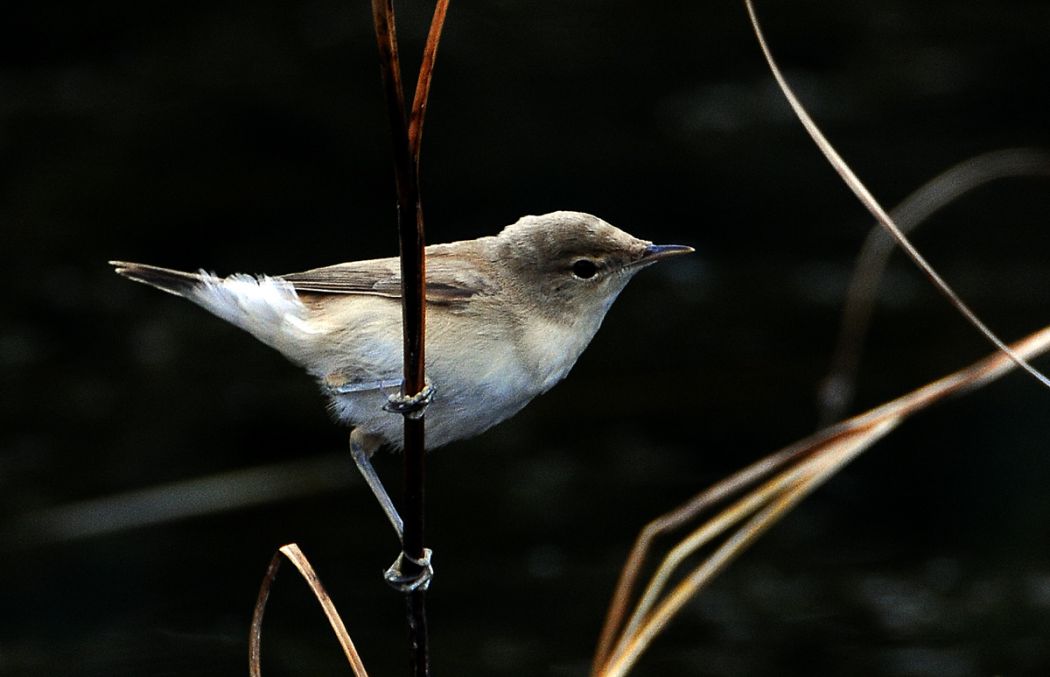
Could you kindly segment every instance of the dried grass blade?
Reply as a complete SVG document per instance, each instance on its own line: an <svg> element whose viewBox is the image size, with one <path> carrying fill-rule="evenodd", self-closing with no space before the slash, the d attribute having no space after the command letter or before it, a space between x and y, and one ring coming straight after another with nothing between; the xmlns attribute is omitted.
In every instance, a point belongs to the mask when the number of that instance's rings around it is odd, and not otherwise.
<svg viewBox="0 0 1050 677"><path fill-rule="evenodd" d="M869 326L879 283L895 244L880 223L875 223L869 232L858 255L847 291L837 342L828 374L823 381L819 397L822 421L826 424L841 418L851 401L865 335ZM904 234L911 232L936 212L972 190L999 179L1042 176L1050 178L1050 154L1032 148L1010 148L985 153L960 162L941 173L912 193L890 212L893 221Z"/></svg>
<svg viewBox="0 0 1050 677"><path fill-rule="evenodd" d="M251 677L261 677L261 633L263 616L273 582L280 567L281 559L281 553L277 551L272 558L260 587L253 613L249 638L249 672Z"/></svg>
<svg viewBox="0 0 1050 677"><path fill-rule="evenodd" d="M753 485L769 475L753 469L778 468L780 472L682 539L662 561L617 641L609 640L595 660L591 674L604 676L624 674L682 606L763 532L783 516L796 503L910 415L946 397L976 389L1014 368L1017 364L1000 352L979 362L860 415L825 430L779 452L694 497L684 508L707 508L744 487ZM680 508L647 525L620 579L635 580L656 535L667 525L679 526L687 510ZM717 536L751 517L664 598L658 599L674 571L684 559ZM1015 343L1011 348L1028 359L1050 348L1050 326ZM611 608L605 631L615 635L622 622L626 601L614 599L616 615ZM617 597L629 597L631 586L617 589ZM712 490L730 487L733 492Z"/></svg>
<svg viewBox="0 0 1050 677"><path fill-rule="evenodd" d="M655 638L684 606L739 555L800 501L851 460L895 428L900 420L888 418L873 426L857 429L826 443L816 454L803 461L799 466L783 472L784 480L768 493L764 507L756 512L736 511L725 518L733 523L752 516L672 589L631 631L625 633L600 674L604 677L624 675L634 665ZM659 587L663 587L681 560L669 563L670 554L653 578L660 578ZM705 523L682 543L691 540L690 546L700 547L710 539L693 537L707 529L709 523ZM691 553L678 553L683 557Z"/></svg>
<svg viewBox="0 0 1050 677"><path fill-rule="evenodd" d="M848 426L848 422L829 427L757 461L699 493L684 504L646 524L637 537L617 583L597 647L591 673L597 675L609 655L626 617L626 611L643 566L656 539L687 524L701 513L753 487L764 479L801 461L823 445L842 435Z"/></svg>
<svg viewBox="0 0 1050 677"><path fill-rule="evenodd" d="M367 677L367 672L339 614L312 566L297 544L292 543L281 547L272 559L261 585L251 624L249 650L249 667L251 677L261 677L261 633L263 617L271 588L279 569L282 555L290 561L300 573L321 605L353 672L356 677Z"/></svg>
<svg viewBox="0 0 1050 677"><path fill-rule="evenodd" d="M1032 366L1017 354L983 323L940 276L911 243L828 141L802 105L786 81L773 58L760 27L751 0L744 0L757 39L773 75L796 115L828 161L861 202L894 239L926 276L949 302L998 349L1008 355L1015 363L1050 389L1050 379Z"/></svg>
<svg viewBox="0 0 1050 677"><path fill-rule="evenodd" d="M746 490L809 452L815 440L835 435L835 430L828 429L754 463L702 491L684 504L646 524L639 533L617 583L596 650L592 670L592 674L597 674L608 656L626 615L626 611L642 568L656 538L671 532L689 522L702 512Z"/></svg>

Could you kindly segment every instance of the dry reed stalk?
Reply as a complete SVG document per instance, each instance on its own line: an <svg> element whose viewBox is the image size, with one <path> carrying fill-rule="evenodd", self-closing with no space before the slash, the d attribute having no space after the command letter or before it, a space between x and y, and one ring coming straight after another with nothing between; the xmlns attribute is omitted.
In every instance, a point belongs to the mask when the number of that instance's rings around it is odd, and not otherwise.
<svg viewBox="0 0 1050 677"><path fill-rule="evenodd" d="M404 348L404 379L402 395L412 397L420 395L425 389L425 313L426 309L425 236L423 212L419 188L419 162L424 119L437 51L448 6L448 0L437 0L414 93L412 110L406 112L392 0L372 0L373 17L393 144L401 268ZM425 454L424 417L422 411L404 415L404 464L405 490L402 511L404 526L402 546L406 577L419 576L423 571L416 563L425 559ZM405 591L412 674L421 677L429 675L429 643L425 600L426 586L414 586Z"/></svg>
<svg viewBox="0 0 1050 677"><path fill-rule="evenodd" d="M418 178L423 125L436 57L449 0L437 1L422 60L411 111L406 112L392 0L372 0L373 19L392 134L402 281L404 364L402 395L412 397L421 394L425 388L425 233ZM409 577L422 573L416 562L424 559L424 494L425 460L424 420L420 412L406 412L404 419L405 496L402 508L403 532L404 574ZM250 637L250 669L253 677L258 677L262 618L281 555L291 560L307 580L324 609L356 675L362 677L367 673L330 599L321 586L309 562L294 543L281 548L274 557L259 592ZM406 611L409 633L411 671L417 677L429 676L429 645L424 586L415 586L405 591Z"/></svg>
<svg viewBox="0 0 1050 677"><path fill-rule="evenodd" d="M822 431L764 459L694 497L691 501L646 525L639 536L617 585L592 667L592 674L611 677L625 674L669 621L719 572L802 499L908 417L949 396L975 390L1017 367L1017 363L1001 352L899 398ZM628 619L625 612L641 571L656 538L688 523L705 511L732 499L736 500L678 542L662 560ZM662 593L684 560L725 533L723 542L668 593ZM1050 326L1014 343L1010 349L1027 360L1050 349Z"/></svg>
<svg viewBox="0 0 1050 677"><path fill-rule="evenodd" d="M744 0L756 38L774 78L795 114L812 139L841 178L865 207L952 306L993 345L1012 359L1016 364L1049 389L1050 379L1017 354L982 322L923 257L826 138L810 116L785 79L774 59L760 26L751 0Z"/></svg>
<svg viewBox="0 0 1050 677"><path fill-rule="evenodd" d="M367 677L367 672L339 614L316 573L306 557L296 544L292 543L281 547L273 557L263 580L253 614L250 634L249 657L249 668L251 677L261 677L261 634L263 617L271 588L280 567L282 556L290 560L302 576L321 605L354 673L355 677Z"/></svg>
<svg viewBox="0 0 1050 677"><path fill-rule="evenodd" d="M828 374L823 380L817 396L823 426L842 418L851 403L865 335L869 326L881 277L896 244L880 224L876 223L871 228L858 255L847 291L838 337ZM911 194L889 213L903 234L911 232L936 212L965 194L987 183L1004 178L1043 176L1050 177L1050 154L1032 148L1013 148L989 152L965 160L951 167L929 181Z"/></svg>

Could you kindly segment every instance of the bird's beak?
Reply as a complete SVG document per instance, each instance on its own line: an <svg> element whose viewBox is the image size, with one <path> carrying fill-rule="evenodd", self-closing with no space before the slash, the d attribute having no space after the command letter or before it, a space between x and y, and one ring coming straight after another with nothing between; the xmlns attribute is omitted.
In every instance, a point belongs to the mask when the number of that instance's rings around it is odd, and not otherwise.
<svg viewBox="0 0 1050 677"><path fill-rule="evenodd" d="M647 265L663 259L679 255L691 253L695 251L692 247L681 245L658 245L650 244L643 252L641 257L637 263Z"/></svg>

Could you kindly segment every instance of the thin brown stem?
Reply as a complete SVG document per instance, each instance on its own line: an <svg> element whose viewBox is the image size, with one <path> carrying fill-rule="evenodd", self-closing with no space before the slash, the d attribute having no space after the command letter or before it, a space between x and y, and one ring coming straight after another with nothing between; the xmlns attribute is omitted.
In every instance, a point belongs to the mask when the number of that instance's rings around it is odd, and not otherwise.
<svg viewBox="0 0 1050 677"><path fill-rule="evenodd" d="M409 142L405 103L397 44L395 20L392 0L372 0L373 14L392 136L397 196L399 236L401 256L404 356L404 395L416 395L424 389L425 338L425 266L424 257L425 237L418 183L418 167ZM406 460L410 455L406 438ZM423 557L421 549L417 557ZM407 552L415 558L415 553Z"/></svg>
<svg viewBox="0 0 1050 677"><path fill-rule="evenodd" d="M819 397L822 425L842 417L852 402L864 339L870 324L879 284L895 243L879 223L872 226L857 258L847 292L837 342L830 369L821 386ZM936 212L968 192L996 180L1013 177L1050 177L1050 154L1030 148L1016 148L989 152L961 162L935 177L915 191L889 213L902 232L908 234Z"/></svg>
<svg viewBox="0 0 1050 677"><path fill-rule="evenodd" d="M755 35L772 74L796 116L827 160L858 199L934 286L962 316L999 350L1003 352L1021 368L1049 389L1050 379L1017 354L993 332L961 299L918 251L830 143L810 116L787 82L775 61L760 26L751 0L744 0Z"/></svg>
<svg viewBox="0 0 1050 677"><path fill-rule="evenodd" d="M356 677L367 677L365 666L335 606L309 561L296 543L291 543L281 547L272 559L260 588L251 624L249 654L249 669L251 677L261 677L261 638L262 624L269 595L283 557L288 559L295 567L311 589L323 610L355 676Z"/></svg>
<svg viewBox="0 0 1050 677"><path fill-rule="evenodd" d="M626 611L649 552L653 549L653 543L659 537L682 527L702 512L750 488L763 479L787 466L811 448L810 439L765 458L743 469L703 491L679 507L645 525L636 540L618 581L599 640L592 669L592 674L599 674L626 619ZM822 431L821 435L835 434L837 428Z"/></svg>
<svg viewBox="0 0 1050 677"><path fill-rule="evenodd" d="M426 388L425 375L426 281L424 220L419 188L419 160L424 118L437 51L449 0L438 0L424 52L409 120L402 83L392 0L372 0L373 15L393 141L402 284L404 371L403 395L416 396ZM424 521L425 515L425 428L423 415L404 417L404 462L405 492L402 513L404 524L402 548L407 557L403 574L409 577L422 574L421 568L413 562L425 559ZM410 661L413 674L419 677L429 676L428 629L425 607L425 586L419 586L406 593L406 606L411 650Z"/></svg>
<svg viewBox="0 0 1050 677"><path fill-rule="evenodd" d="M418 77L410 116L408 132L409 147L416 164L418 170L423 127L436 57L449 4L449 0L437 0Z"/></svg>
<svg viewBox="0 0 1050 677"><path fill-rule="evenodd" d="M1017 367L1008 355L997 352L981 361L869 411L828 428L753 465L696 496L692 501L649 524L637 541L644 551L633 553L620 580L637 579L637 571L627 574L627 569L639 569L655 536L665 529L680 526L686 518L711 507L744 489L749 492L728 508L704 522L670 551L650 580L647 590L639 599L629 621L625 622L626 606L612 614L601 644L592 668L592 675L603 677L625 674L653 639L693 596L733 559L802 498L906 418L940 400L981 387ZM687 557L714 542L715 537L724 537L719 546L668 593L664 592L672 574ZM1050 349L1050 326L1010 346L1016 354L1028 360ZM776 474L759 486L755 486L774 470ZM616 592L629 601L629 589Z"/></svg>

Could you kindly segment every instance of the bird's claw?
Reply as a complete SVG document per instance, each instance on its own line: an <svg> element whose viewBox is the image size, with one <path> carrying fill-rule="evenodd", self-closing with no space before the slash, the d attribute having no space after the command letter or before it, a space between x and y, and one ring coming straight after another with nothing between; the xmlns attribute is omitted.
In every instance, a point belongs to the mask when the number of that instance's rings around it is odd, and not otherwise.
<svg viewBox="0 0 1050 677"><path fill-rule="evenodd" d="M385 571L384 578L391 587L403 593L413 592L418 589L427 590L434 572L431 561L432 550L424 547L424 553L421 559L412 558L402 551L395 562ZM402 571L406 561L410 563L415 570L413 574L407 575Z"/></svg>
<svg viewBox="0 0 1050 677"><path fill-rule="evenodd" d="M427 378L423 389L418 393L409 397L403 394L389 395L387 403L382 407L386 411L403 415L409 418L417 419L422 417L426 408L432 400L435 390Z"/></svg>

